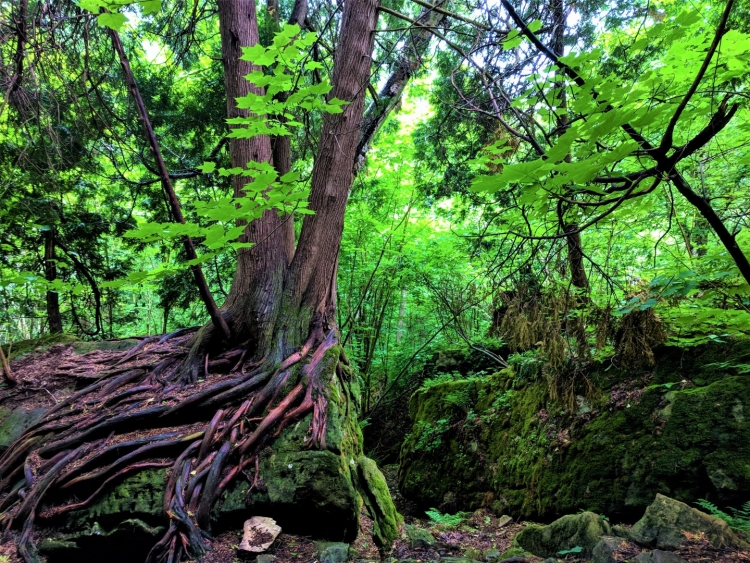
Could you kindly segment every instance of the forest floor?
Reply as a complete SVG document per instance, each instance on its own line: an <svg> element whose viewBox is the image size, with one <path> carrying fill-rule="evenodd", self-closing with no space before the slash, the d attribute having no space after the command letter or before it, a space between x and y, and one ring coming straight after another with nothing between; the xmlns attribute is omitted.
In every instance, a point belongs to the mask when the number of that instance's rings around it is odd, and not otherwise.
<svg viewBox="0 0 750 563"><path fill-rule="evenodd" d="M360 520L361 533L351 547L356 553L354 561L371 562L385 560L435 561L448 557L467 557L484 560L488 550L498 555L509 549L516 535L527 523L510 521L486 510L480 510L470 514L455 528L449 529L430 520L417 507L401 496L396 486L398 466L382 467L398 510L404 515L406 524L429 531L437 541L431 548L413 547L406 532L387 549L378 552L372 537L372 521L364 513ZM42 354L22 357L12 363L15 373L27 384L5 392L15 408L47 408L67 398L76 389L71 384L71 378L93 379L112 366L114 359L123 358L123 352L132 349L137 340L114 342L108 350L95 349L73 357L71 346L59 345L51 347ZM721 550L711 547L704 537L692 537L677 554L688 563L711 563L750 562L750 551ZM269 551L275 558L274 563L313 563L317 561L316 544L311 538L282 533ZM213 551L206 556L205 563L235 563L254 560L254 556L245 559L237 549L243 532L238 529L221 533L212 542ZM173 354L184 338L175 338L166 345L154 342L142 347L139 355L127 353L116 369L122 371L142 366L142 355L163 356ZM0 563L16 563L20 561L12 542L0 542ZM615 561L625 561L646 550L626 543L623 550L615 555ZM539 563L542 557L514 558L516 562ZM49 530L39 529L34 534L34 539L39 542ZM568 556L565 563L581 563L589 560Z"/></svg>
<svg viewBox="0 0 750 563"><path fill-rule="evenodd" d="M398 466L392 465L382 468L398 510L405 516L405 523L430 531L437 541L436 548L410 547L406 532L391 545L390 549L380 553L372 540L372 521L363 513L360 519L360 535L351 547L359 554L352 560L363 563L395 560L402 561L425 562L436 561L448 557L470 557L473 553L479 561L486 560L484 554L492 550L498 555L511 548L514 538L529 522L506 521L487 510L482 509L468 515L462 523L454 529L447 529L425 517L419 517L416 507L399 493L396 484ZM689 563L717 563L750 562L750 550L718 549L712 547L705 537L688 537L689 542L675 554ZM274 563L317 563L315 542L311 538L281 533L269 552L275 557ZM236 563L243 560L237 556L236 546L243 534L239 529L225 533L215 539L214 551L207 556L205 563ZM625 544L622 549L614 554L615 560L624 562L647 550L632 544ZM517 557L509 560L515 563L541 563L545 560L540 557ZM591 560L570 555L556 560L566 563L585 563ZM495 562L500 563L501 559L493 558Z"/></svg>

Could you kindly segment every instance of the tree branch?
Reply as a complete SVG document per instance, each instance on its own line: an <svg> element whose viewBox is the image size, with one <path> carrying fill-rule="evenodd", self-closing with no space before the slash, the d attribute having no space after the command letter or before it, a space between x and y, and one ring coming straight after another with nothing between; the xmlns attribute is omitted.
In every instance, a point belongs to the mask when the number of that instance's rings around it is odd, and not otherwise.
<svg viewBox="0 0 750 563"><path fill-rule="evenodd" d="M167 195L174 220L179 223L185 224L180 204L171 182L169 173L163 158L145 106L118 33L114 30L110 30L110 34L114 48L117 53L130 91L132 95L152 153L154 157L163 188ZM231 332L227 323L215 302L211 293L200 265L196 264L190 266L200 294L212 322L228 342L231 338ZM192 239L186 236L183 241L184 246L188 260L198 259Z"/></svg>

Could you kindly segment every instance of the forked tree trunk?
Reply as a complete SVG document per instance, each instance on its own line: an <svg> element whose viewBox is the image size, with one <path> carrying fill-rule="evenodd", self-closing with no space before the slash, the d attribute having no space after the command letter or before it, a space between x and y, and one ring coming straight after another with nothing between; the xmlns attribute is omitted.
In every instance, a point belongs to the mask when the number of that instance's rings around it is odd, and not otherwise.
<svg viewBox="0 0 750 563"><path fill-rule="evenodd" d="M335 284L345 208L352 182L352 167L362 121L364 94L369 78L371 55L377 11L377 0L361 0L347 3L344 9L341 34L334 66L331 96L350 102L342 114L326 114L313 173L309 208L316 213L305 217L298 245L295 251L293 221L271 210L247 226L242 238L255 246L240 251L235 279L223 308L234 331L249 347L251 354L257 357L269 355L281 360L304 343L315 325L333 327L335 319ZM219 5L228 117L247 115L237 108L235 99L246 95L253 87L243 78L254 69L250 63L239 60L242 46L251 46L259 42L254 0L220 0ZM272 158L271 142L266 136L249 139L232 139L231 145L231 165L245 167L248 161L269 162ZM247 179L236 175L234 179L235 196L241 196Z"/></svg>

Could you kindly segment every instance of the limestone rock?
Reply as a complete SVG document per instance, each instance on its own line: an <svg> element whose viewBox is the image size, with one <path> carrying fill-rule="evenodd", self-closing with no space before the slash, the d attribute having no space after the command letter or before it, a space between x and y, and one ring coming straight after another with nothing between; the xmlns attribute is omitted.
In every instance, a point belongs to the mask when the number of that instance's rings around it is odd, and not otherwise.
<svg viewBox="0 0 750 563"><path fill-rule="evenodd" d="M655 550L650 552L645 552L629 560L629 563L688 563L684 559L669 551Z"/></svg>
<svg viewBox="0 0 750 563"><path fill-rule="evenodd" d="M429 531L416 526L407 524L405 525L405 529L408 539L409 544L411 548L431 548L437 545L437 541Z"/></svg>
<svg viewBox="0 0 750 563"><path fill-rule="evenodd" d="M24 431L38 420L47 409L43 407L32 409L17 409L13 410L5 408L0 409L0 439L0 452L6 450Z"/></svg>
<svg viewBox="0 0 750 563"><path fill-rule="evenodd" d="M496 527L501 528L507 525L513 521L513 517L506 515L501 515L503 516L499 517L496 523Z"/></svg>
<svg viewBox="0 0 750 563"><path fill-rule="evenodd" d="M602 536L609 536L611 531L609 524L598 515L591 512L585 512L578 514L564 516L546 526L532 524L523 529L516 537L517 544L525 550L540 557L551 557L564 550L581 547L584 554L590 554Z"/></svg>
<svg viewBox="0 0 750 563"><path fill-rule="evenodd" d="M686 539L684 532L697 534L704 533L713 547L739 547L745 545L729 527L724 521L704 513L683 503L657 493L655 500L647 509L645 514L633 527L630 534L633 541L648 547L655 547L661 550L677 550Z"/></svg>
<svg viewBox="0 0 750 563"><path fill-rule="evenodd" d="M245 522L243 529L243 537L239 545L239 550L257 553L261 553L267 550L273 543L281 531L281 529L272 518L255 516Z"/></svg>
<svg viewBox="0 0 750 563"><path fill-rule="evenodd" d="M385 478L373 460L363 455L357 459L360 489L362 493L363 500L373 518L373 539L378 546L387 546L398 537L398 528L402 520L393 503Z"/></svg>
<svg viewBox="0 0 750 563"><path fill-rule="evenodd" d="M617 560L615 556L618 549L624 542L621 538L615 537L602 537L592 550L592 563L615 563Z"/></svg>
<svg viewBox="0 0 750 563"><path fill-rule="evenodd" d="M525 364L484 376L470 376L421 389L412 395L408 409L414 423L400 453L399 486L402 495L422 506L440 506L450 492L453 505L447 512L483 508L529 520L549 519L583 509L620 517L645 510L658 492L689 504L704 497L735 507L750 496L750 415L750 379L733 371L732 365L745 364L750 356L750 339L744 337L690 348L663 347L655 351L652 386L631 396L623 395L622 385L636 377L632 371L593 366L587 377L609 395L608 406L586 414L588 422L564 428L545 414L550 408L547 383L527 370L536 369ZM482 421L482 432L462 432L469 409ZM669 385L687 379L693 386ZM518 444L534 443L535 447L517 448ZM558 437L536 441L541 436Z"/></svg>
<svg viewBox="0 0 750 563"><path fill-rule="evenodd" d="M346 563L349 559L349 545L341 542L318 542L316 545L316 553L320 563Z"/></svg>

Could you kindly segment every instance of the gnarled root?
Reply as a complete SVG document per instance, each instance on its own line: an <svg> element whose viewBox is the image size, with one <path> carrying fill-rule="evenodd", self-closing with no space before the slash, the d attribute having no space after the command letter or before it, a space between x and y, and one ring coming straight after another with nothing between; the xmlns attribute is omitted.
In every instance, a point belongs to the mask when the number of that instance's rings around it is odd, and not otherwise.
<svg viewBox="0 0 750 563"><path fill-rule="evenodd" d="M325 447L327 400L324 392L331 379L341 372L337 332L317 329L300 349L274 366L263 360L254 364L246 363L244 349L230 350L204 361L205 379L186 384L179 364L186 355L185 348L174 348L170 341L183 333L145 339L97 373L99 379L54 405L39 422L28 429L0 458L0 506L4 528L22 527L17 552L27 563L32 561L31 535L36 521L88 507L117 480L148 468L169 467L163 507L170 524L165 535L152 549L147 560L154 563L175 563L186 557L200 559L210 547L210 511L222 492L251 464L255 464L254 487L258 478L258 454L262 447L291 423L313 412L308 438L310 447ZM69 366L74 377L89 378L74 366ZM169 356L160 359L166 345L171 347ZM44 497L46 508L38 511ZM75 495L77 502L65 502Z"/></svg>

